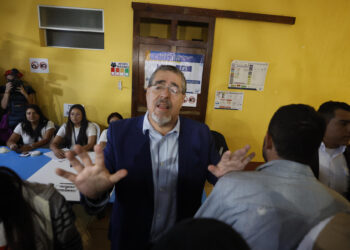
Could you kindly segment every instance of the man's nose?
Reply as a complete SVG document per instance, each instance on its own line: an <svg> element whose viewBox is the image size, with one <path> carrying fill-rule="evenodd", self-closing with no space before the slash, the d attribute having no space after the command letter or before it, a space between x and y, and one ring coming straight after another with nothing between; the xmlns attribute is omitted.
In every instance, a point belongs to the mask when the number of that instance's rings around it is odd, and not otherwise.
<svg viewBox="0 0 350 250"><path fill-rule="evenodd" d="M164 96L169 96L170 95L170 91L169 86L165 86L161 91L161 95Z"/></svg>

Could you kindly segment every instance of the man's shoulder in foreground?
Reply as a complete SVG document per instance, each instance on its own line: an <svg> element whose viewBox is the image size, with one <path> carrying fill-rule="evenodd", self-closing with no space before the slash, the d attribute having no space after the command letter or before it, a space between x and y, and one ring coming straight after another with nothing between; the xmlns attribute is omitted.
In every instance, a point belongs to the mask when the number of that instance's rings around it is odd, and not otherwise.
<svg viewBox="0 0 350 250"><path fill-rule="evenodd" d="M258 168L261 171L249 172L231 173L221 178L214 188L212 193L196 214L196 217L204 217L215 218L225 222L230 225L242 235L253 249L287 249L295 248L303 236L315 224L322 219L336 212L350 209L349 203L341 197L336 195L316 180L306 165L290 162L281 162L275 161L275 168L271 168L268 163ZM280 164L286 164L291 166L285 172L279 169ZM277 246L285 246L282 248Z"/></svg>

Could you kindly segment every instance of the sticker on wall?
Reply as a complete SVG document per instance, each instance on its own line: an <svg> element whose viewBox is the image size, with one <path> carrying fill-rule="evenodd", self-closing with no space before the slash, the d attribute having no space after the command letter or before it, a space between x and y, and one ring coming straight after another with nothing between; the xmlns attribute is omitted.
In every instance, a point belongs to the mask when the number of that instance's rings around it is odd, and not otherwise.
<svg viewBox="0 0 350 250"><path fill-rule="evenodd" d="M242 92L221 91L216 91L214 108L217 109L239 110L242 110L244 93Z"/></svg>
<svg viewBox="0 0 350 250"><path fill-rule="evenodd" d="M197 100L198 96L199 95L195 94L186 93L186 94L183 105L181 106L186 107L196 107L197 105Z"/></svg>
<svg viewBox="0 0 350 250"><path fill-rule="evenodd" d="M36 73L49 73L49 68L48 59L42 58L30 58L30 68L31 72Z"/></svg>
<svg viewBox="0 0 350 250"><path fill-rule="evenodd" d="M65 102L63 108L64 112L63 116L66 117L68 117L69 111L69 109L75 104L67 104Z"/></svg>
<svg viewBox="0 0 350 250"><path fill-rule="evenodd" d="M111 75L114 76L123 76L128 77L130 73L129 74L130 70L129 63L115 62L111 62Z"/></svg>
<svg viewBox="0 0 350 250"><path fill-rule="evenodd" d="M268 63L262 62L242 61L238 60L234 60L231 64L230 76L229 81L229 88L238 89L242 89L255 90L262 91L264 88L265 80L268 67Z"/></svg>

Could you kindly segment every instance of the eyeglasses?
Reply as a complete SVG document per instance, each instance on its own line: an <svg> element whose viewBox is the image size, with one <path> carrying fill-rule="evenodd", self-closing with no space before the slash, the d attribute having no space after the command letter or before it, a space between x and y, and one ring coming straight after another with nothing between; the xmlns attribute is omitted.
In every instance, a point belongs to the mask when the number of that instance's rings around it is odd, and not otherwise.
<svg viewBox="0 0 350 250"><path fill-rule="evenodd" d="M176 95L180 94L181 92L180 88L178 86L174 85L168 86L164 84L154 84L156 85L151 85L152 90L156 93L159 93L165 90L166 89L168 89L171 94Z"/></svg>

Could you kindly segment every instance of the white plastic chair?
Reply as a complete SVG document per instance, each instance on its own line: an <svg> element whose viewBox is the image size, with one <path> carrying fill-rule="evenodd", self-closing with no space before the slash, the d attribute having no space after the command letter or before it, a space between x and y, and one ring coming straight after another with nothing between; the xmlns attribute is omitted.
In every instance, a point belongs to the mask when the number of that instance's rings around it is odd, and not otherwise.
<svg viewBox="0 0 350 250"><path fill-rule="evenodd" d="M98 124L94 122L92 122L92 125L93 123L96 128L97 133L96 136L96 144L98 142L100 135L100 128Z"/></svg>

